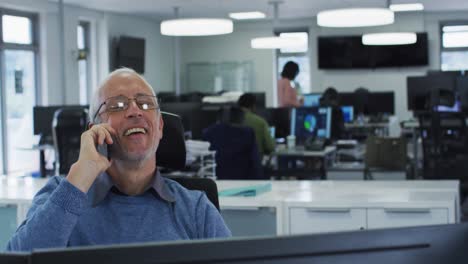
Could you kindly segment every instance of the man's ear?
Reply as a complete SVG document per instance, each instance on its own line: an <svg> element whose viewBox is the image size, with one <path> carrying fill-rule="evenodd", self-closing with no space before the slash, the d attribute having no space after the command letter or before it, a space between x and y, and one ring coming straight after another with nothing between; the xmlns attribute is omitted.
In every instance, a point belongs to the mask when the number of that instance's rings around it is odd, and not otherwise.
<svg viewBox="0 0 468 264"><path fill-rule="evenodd" d="M160 136L160 140L163 136L163 133L164 123L162 115L162 113L160 113L159 116L159 124Z"/></svg>

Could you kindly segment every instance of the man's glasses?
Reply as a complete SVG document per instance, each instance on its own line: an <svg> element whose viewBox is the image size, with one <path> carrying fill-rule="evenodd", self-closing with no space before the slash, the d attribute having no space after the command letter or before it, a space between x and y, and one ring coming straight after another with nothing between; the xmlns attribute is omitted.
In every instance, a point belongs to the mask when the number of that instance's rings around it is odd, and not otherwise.
<svg viewBox="0 0 468 264"><path fill-rule="evenodd" d="M106 108L104 112L119 112L128 109L130 101L134 100L139 108L142 110L148 110L159 109L158 101L156 96L144 95L138 95L134 98L129 98L122 95L113 97L107 98L98 108L93 118L93 122L100 113L100 111L103 106L106 105Z"/></svg>

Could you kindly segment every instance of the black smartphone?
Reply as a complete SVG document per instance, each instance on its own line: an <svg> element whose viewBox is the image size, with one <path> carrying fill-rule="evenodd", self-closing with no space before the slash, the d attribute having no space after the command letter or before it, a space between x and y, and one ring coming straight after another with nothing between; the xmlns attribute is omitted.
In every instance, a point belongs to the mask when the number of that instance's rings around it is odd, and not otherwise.
<svg viewBox="0 0 468 264"><path fill-rule="evenodd" d="M99 144L96 146L97 152L104 156L105 158L106 156L109 161L111 158L110 152L110 148L109 148L108 144L104 143L103 144Z"/></svg>

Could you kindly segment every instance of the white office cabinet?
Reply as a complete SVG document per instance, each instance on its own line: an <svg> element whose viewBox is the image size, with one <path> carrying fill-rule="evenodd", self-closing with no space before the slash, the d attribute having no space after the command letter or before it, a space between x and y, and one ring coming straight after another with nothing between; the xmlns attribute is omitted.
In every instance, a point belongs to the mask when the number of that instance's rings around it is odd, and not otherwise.
<svg viewBox="0 0 468 264"><path fill-rule="evenodd" d="M0 251L4 250L9 240L14 233L17 227L17 207L13 205L9 204L1 204L0 202Z"/></svg>
<svg viewBox="0 0 468 264"><path fill-rule="evenodd" d="M383 228L400 227L419 226L428 225L445 224L449 223L449 212L447 208L377 208L373 209L368 209L367 212L368 215L367 219L368 229Z"/></svg>
<svg viewBox="0 0 468 264"><path fill-rule="evenodd" d="M277 217L276 208L272 207L260 207L256 208L253 207L249 208L224 208L220 211L226 224L234 237L257 236L273 236L277 234Z"/></svg>
<svg viewBox="0 0 468 264"><path fill-rule="evenodd" d="M289 218L287 222L289 222L289 233L292 234L315 233L332 232L343 231L360 230L366 228L366 210L362 208L324 208L302 207L289 207Z"/></svg>

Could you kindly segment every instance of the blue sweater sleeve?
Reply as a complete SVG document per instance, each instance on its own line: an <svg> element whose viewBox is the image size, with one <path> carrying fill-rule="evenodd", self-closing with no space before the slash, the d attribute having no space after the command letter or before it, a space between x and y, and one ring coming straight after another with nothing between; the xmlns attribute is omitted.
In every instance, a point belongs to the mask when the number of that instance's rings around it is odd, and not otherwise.
<svg viewBox="0 0 468 264"><path fill-rule="evenodd" d="M229 237L231 236L231 232L226 225L221 215L213 204L210 202L205 194L201 194L199 198L196 208L196 221L199 239L208 238L218 238Z"/></svg>
<svg viewBox="0 0 468 264"><path fill-rule="evenodd" d="M82 192L70 183L64 178L54 177L38 192L34 198L26 219L19 227L7 245L7 251L28 251L39 248L66 247L70 236L83 210L86 203L86 194Z"/></svg>

